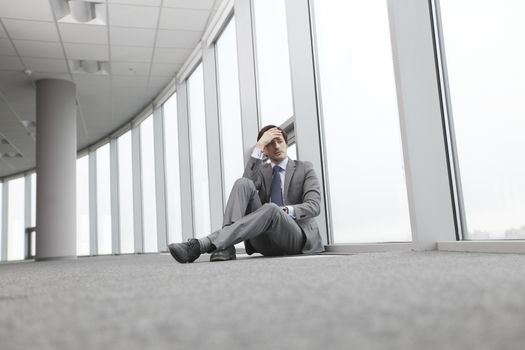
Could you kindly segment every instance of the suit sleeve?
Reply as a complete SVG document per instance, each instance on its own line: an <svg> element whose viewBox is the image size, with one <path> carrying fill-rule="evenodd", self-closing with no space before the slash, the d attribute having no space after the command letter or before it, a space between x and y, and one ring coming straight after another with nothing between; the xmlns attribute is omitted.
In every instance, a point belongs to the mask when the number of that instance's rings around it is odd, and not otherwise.
<svg viewBox="0 0 525 350"><path fill-rule="evenodd" d="M320 204L321 200L320 183L311 163L309 162L304 162L305 170L305 175L303 185L303 192L302 203L293 205L295 212L296 219L299 220L316 217L320 214Z"/></svg>
<svg viewBox="0 0 525 350"><path fill-rule="evenodd" d="M257 190L260 190L262 185L263 180L263 176L261 170L262 166L265 162L263 160L252 157L250 157L249 161L248 161L244 171L243 177L247 178L253 181L255 185Z"/></svg>

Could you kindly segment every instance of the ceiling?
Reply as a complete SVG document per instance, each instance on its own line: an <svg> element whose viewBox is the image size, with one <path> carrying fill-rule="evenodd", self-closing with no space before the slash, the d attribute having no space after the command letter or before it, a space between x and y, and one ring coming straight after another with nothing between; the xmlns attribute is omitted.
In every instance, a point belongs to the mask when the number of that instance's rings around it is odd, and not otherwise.
<svg viewBox="0 0 525 350"><path fill-rule="evenodd" d="M35 167L35 81L44 78L56 78L74 81L77 87L78 117L77 123L78 149L88 146L128 121L150 103L174 76L199 42L208 23L218 7L220 0L71 0L0 0L0 178Z"/></svg>

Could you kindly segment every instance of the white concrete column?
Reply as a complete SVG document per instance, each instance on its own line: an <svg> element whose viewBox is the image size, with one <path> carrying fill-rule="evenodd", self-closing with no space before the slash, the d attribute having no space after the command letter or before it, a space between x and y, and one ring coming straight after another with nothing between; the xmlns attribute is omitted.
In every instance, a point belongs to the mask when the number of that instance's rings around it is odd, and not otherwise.
<svg viewBox="0 0 525 350"><path fill-rule="evenodd" d="M76 88L74 83L67 81L52 79L43 79L36 82L37 155L36 160L37 182L37 213L36 260L68 258L76 258L76 162L77 144L76 115Z"/></svg>

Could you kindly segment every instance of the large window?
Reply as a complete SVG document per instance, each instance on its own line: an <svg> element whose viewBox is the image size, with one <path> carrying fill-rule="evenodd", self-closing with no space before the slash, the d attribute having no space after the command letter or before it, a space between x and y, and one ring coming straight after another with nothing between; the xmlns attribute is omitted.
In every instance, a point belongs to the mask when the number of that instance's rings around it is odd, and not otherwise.
<svg viewBox="0 0 525 350"><path fill-rule="evenodd" d="M25 178L22 177L8 181L8 214L7 218L8 228L7 260L24 260L25 250L24 244L25 226Z"/></svg>
<svg viewBox="0 0 525 350"><path fill-rule="evenodd" d="M483 0L440 0L441 15L448 76L450 101L461 187L467 231L463 233L466 239L525 238L525 144L524 140L525 128L525 65L525 41L525 23L522 18L525 11L525 2L521 0L506 0L498 2Z"/></svg>
<svg viewBox="0 0 525 350"><path fill-rule="evenodd" d="M358 1L354 0L336 2L321 0L314 0L314 10L324 133L333 234L335 243L407 241L411 239L408 205L404 173L399 121L390 39L387 2L383 0Z"/></svg>
<svg viewBox="0 0 525 350"><path fill-rule="evenodd" d="M97 232L98 254L112 254L112 240L111 201L110 170L110 145L108 143L96 150L96 162L97 184Z"/></svg>
<svg viewBox="0 0 525 350"><path fill-rule="evenodd" d="M150 116L140 124L141 154L142 178L142 201L144 244L144 252L154 252L158 251L157 242L156 200L155 187L155 173L154 150L154 141L153 116Z"/></svg>
<svg viewBox="0 0 525 350"><path fill-rule="evenodd" d="M77 205L77 255L90 255L90 222L89 199L90 188L89 187L89 156L87 155L77 159L76 179L77 199L76 197Z"/></svg>
<svg viewBox="0 0 525 350"><path fill-rule="evenodd" d="M179 160L178 134L177 101L177 97L175 93L164 103L163 108L164 127L165 153L166 189L168 236L168 243L177 242L182 242L181 204L180 199L180 183Z"/></svg>
<svg viewBox="0 0 525 350"><path fill-rule="evenodd" d="M3 212L3 190L4 190L3 186L3 182L0 182L0 260L4 260L5 257L3 256L2 255L3 233L3 219L4 221Z"/></svg>
<svg viewBox="0 0 525 350"><path fill-rule="evenodd" d="M31 194L30 198L31 198L30 221L29 225L32 227L36 227L36 172L35 172L30 175L31 187ZM36 236L35 232L33 232L30 237L31 241L31 256L35 256L36 254Z"/></svg>
<svg viewBox="0 0 525 350"><path fill-rule="evenodd" d="M225 203L236 179L242 177L243 171L243 150L241 121L239 87L237 57L236 32L235 22L233 18L229 23L216 43L216 49L219 95L221 146L222 158L224 201Z"/></svg>
<svg viewBox="0 0 525 350"><path fill-rule="evenodd" d="M194 214L194 232L197 238L205 236L210 233L210 218L208 172L207 145L204 97L204 85L202 64L200 64L192 74L188 80L188 97L190 129L191 165Z"/></svg>
<svg viewBox="0 0 525 350"><path fill-rule="evenodd" d="M118 157L119 209L120 241L120 253L134 253L134 232L133 209L132 156L131 130L129 131L118 138Z"/></svg>
<svg viewBox="0 0 525 350"><path fill-rule="evenodd" d="M253 0L254 8L255 35L258 89L259 94L261 121L262 126L270 124L280 125L293 115L293 108L288 47L288 40L286 16L285 1L279 0Z"/></svg>

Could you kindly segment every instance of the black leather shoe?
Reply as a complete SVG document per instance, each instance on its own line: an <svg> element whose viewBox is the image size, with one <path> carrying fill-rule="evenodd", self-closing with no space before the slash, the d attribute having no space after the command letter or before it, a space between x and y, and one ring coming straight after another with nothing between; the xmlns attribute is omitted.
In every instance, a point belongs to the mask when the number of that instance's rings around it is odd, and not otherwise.
<svg viewBox="0 0 525 350"><path fill-rule="evenodd" d="M254 254L256 251L252 245L251 244L249 240L247 240L243 243L245 243L245 249L247 254L250 255Z"/></svg>
<svg viewBox="0 0 525 350"><path fill-rule="evenodd" d="M196 239L190 239L185 243L173 243L168 245L169 250L172 256L177 262L182 263L191 263L197 259L201 255L200 250L200 242Z"/></svg>
<svg viewBox="0 0 525 350"><path fill-rule="evenodd" d="M210 259L211 262L222 261L235 260L236 258L236 251L234 246L233 246L220 250L216 250L211 254Z"/></svg>

